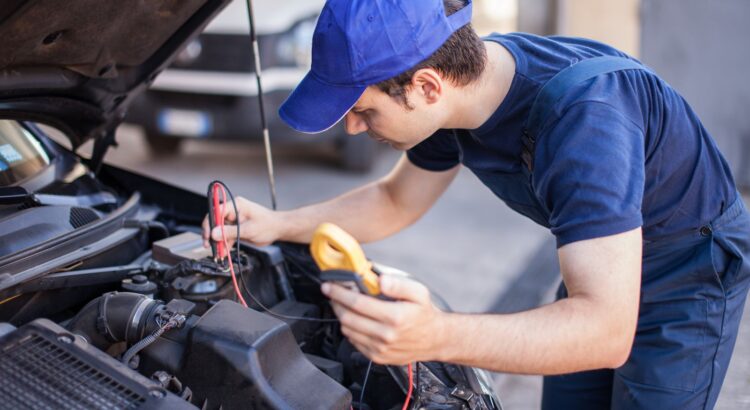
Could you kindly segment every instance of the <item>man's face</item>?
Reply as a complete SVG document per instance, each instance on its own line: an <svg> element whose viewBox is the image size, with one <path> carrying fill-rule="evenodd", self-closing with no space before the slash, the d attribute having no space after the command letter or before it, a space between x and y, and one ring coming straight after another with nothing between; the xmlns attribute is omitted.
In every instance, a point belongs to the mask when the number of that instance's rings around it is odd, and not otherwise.
<svg viewBox="0 0 750 410"><path fill-rule="evenodd" d="M395 149L404 151L410 149L430 136L440 128L435 110L435 104L428 104L416 92L407 92L407 97L413 109L409 109L400 101L387 95L376 87L369 86L354 106L345 116L345 125L347 133L353 135L365 132L372 138L391 145Z"/></svg>

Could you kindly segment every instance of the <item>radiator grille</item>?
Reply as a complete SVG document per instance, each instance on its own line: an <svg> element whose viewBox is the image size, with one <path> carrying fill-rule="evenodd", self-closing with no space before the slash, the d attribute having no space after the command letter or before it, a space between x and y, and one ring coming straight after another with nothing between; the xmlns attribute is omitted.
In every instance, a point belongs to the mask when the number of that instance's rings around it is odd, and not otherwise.
<svg viewBox="0 0 750 410"><path fill-rule="evenodd" d="M0 408L29 409L135 409L146 401L144 397L74 356L66 350L38 335L31 333L19 343L0 351Z"/></svg>

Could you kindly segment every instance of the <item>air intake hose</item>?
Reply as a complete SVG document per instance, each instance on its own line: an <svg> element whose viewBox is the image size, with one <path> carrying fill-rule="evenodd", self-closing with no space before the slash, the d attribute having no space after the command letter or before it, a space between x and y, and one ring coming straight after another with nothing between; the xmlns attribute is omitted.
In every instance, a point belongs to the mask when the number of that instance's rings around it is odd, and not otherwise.
<svg viewBox="0 0 750 410"><path fill-rule="evenodd" d="M160 327L155 320L150 320L164 304L144 295L126 292L109 292L89 302L70 322L67 327L70 331L85 337L91 344L102 350L106 350L111 345L118 342L126 342L130 345L139 341Z"/></svg>

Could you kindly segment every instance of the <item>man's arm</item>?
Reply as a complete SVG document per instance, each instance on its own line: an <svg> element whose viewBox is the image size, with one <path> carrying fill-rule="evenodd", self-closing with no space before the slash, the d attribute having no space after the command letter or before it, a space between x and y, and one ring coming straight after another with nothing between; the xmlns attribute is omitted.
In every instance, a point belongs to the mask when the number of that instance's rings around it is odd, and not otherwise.
<svg viewBox="0 0 750 410"><path fill-rule="evenodd" d="M458 171L458 166L443 172L434 172L425 170L414 165L407 158L404 154L389 174L379 180L349 192L326 202L282 213L287 229L282 239L305 243L310 242L314 230L321 222L333 222L351 234L361 242L371 242L387 237L416 222L434 203L442 194L454 179Z"/></svg>
<svg viewBox="0 0 750 410"><path fill-rule="evenodd" d="M344 333L361 351L378 363L399 364L415 361L437 360L485 368L497 371L528 374L559 374L601 368L616 368L623 364L629 355L636 328L640 290L642 239L639 228L625 233L568 244L559 250L561 270L568 292L568 298L528 311L512 314L492 314L478 315L444 313L433 307L426 288L414 281L384 277L381 282L383 292L401 301L385 302L364 296L335 285L325 284L323 290L331 298Z"/></svg>
<svg viewBox="0 0 750 410"><path fill-rule="evenodd" d="M361 242L369 242L378 240L395 233L418 220L434 203L451 183L458 171L458 166L443 172L433 172L422 169L412 164L404 154L390 173L383 178L328 201L288 211L275 212L242 198L238 199L242 239L256 244L263 245L279 240L306 243L311 241L313 232L318 225L324 222L335 223L350 233ZM233 241L236 230L231 226L227 225L225 231L229 239ZM236 219L232 209L228 209L225 218L230 223L234 223ZM205 219L203 224L205 245L208 246L208 223ZM221 237L217 230L213 235L217 241Z"/></svg>

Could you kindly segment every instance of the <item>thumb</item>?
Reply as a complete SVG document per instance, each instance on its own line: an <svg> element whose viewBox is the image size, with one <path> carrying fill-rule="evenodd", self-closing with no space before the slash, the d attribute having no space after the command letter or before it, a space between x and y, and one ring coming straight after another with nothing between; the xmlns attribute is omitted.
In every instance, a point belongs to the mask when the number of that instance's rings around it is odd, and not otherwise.
<svg viewBox="0 0 750 410"><path fill-rule="evenodd" d="M224 232L227 240L232 240L236 239L237 234L236 230L236 226L230 225L224 225ZM224 239L222 233L221 227L216 227L211 231L211 236L214 241L220 241Z"/></svg>
<svg viewBox="0 0 750 410"><path fill-rule="evenodd" d="M421 304L430 304L430 293L426 286L420 283L410 279L389 275L384 275L380 277L380 284L381 290L385 295L398 300L409 301Z"/></svg>

